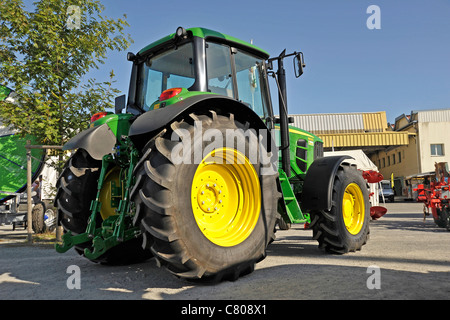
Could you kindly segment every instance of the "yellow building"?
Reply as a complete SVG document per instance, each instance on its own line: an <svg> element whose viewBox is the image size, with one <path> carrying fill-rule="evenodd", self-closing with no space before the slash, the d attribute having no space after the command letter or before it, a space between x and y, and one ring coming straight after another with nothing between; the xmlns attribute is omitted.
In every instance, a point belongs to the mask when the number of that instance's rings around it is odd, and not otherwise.
<svg viewBox="0 0 450 320"><path fill-rule="evenodd" d="M407 145L409 141L409 136L407 132L396 132L389 129L386 117L386 112L382 111L378 112L350 113L315 114L293 115L294 121L293 125L313 133L320 137L324 142L324 151L339 151L346 150L361 149L369 156L375 152L384 150L392 146L396 146Z"/></svg>
<svg viewBox="0 0 450 320"><path fill-rule="evenodd" d="M408 197L413 197L412 192L413 187L411 177L420 176L434 172L434 165L437 161L450 163L450 109L441 109L439 110L412 111L410 115L403 114L396 118L393 125L388 124L385 111L375 112L319 114L294 115L294 125L318 135L324 142L324 151L338 151L360 149L369 157L386 179L394 179L396 194Z"/></svg>
<svg viewBox="0 0 450 320"><path fill-rule="evenodd" d="M434 175L435 167L435 163L444 162L450 163L450 109L440 109L438 110L412 111L410 115L403 114L396 118L394 123L390 128L395 132L407 132L409 136L409 143L406 145L387 148L385 151L379 151L370 157L373 162L378 166L380 172L385 176L393 176L395 181L396 193L411 198L415 198L413 190L417 183L421 183L425 175Z"/></svg>

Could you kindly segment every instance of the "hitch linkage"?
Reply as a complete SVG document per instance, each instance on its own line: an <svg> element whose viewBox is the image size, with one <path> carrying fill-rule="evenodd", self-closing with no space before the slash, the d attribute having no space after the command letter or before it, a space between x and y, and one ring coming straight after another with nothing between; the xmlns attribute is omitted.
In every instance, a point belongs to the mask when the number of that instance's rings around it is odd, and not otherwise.
<svg viewBox="0 0 450 320"><path fill-rule="evenodd" d="M139 236L141 232L139 228L132 225L131 212L131 204L129 199L130 191L134 184L133 171L136 165L138 158L138 152L134 147L128 137L121 138L120 154L109 154L104 156L102 160L102 166L98 182L96 199L92 201L90 208L91 212L85 233L74 235L69 231L62 236L62 244L55 244L56 251L60 253L64 253L74 246L80 244L92 241L92 247L84 249L84 255L91 260L96 259L115 246ZM97 225L97 218L101 208L100 193L103 187L105 177L111 164L118 165L125 170L126 175L123 199L120 200L117 210L117 214L109 217L104 220L99 228ZM129 161L121 161L124 159L129 159Z"/></svg>

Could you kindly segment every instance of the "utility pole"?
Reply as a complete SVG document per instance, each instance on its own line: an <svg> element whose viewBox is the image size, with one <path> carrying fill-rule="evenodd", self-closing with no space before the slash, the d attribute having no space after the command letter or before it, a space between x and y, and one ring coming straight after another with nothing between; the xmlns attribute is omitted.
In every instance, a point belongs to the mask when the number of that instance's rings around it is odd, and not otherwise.
<svg viewBox="0 0 450 320"><path fill-rule="evenodd" d="M27 147L27 154L26 152L27 162L27 239L28 243L32 243L32 201L31 197L32 187L32 174L31 153L31 149ZM30 140L27 140L27 146L31 145L30 144Z"/></svg>

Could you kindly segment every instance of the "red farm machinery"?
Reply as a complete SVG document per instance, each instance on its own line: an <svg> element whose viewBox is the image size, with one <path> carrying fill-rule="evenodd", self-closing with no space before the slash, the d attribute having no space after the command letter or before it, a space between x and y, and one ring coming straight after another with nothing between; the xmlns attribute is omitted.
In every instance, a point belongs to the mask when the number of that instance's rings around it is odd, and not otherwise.
<svg viewBox="0 0 450 320"><path fill-rule="evenodd" d="M424 203L424 220L430 213L430 209L433 217L434 221L438 227L445 228L450 232L450 209L449 202L450 198L449 181L450 176L447 163L445 162L435 163L435 170L436 174L435 177L430 180L426 177L423 184L419 184L417 188L413 190L418 192L417 201Z"/></svg>

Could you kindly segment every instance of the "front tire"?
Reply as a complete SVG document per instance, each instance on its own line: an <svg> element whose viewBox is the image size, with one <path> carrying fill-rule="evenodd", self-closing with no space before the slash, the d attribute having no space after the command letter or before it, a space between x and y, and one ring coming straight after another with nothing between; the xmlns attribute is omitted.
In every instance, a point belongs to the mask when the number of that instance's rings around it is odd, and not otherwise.
<svg viewBox="0 0 450 320"><path fill-rule="evenodd" d="M352 251L360 250L367 241L369 236L370 204L366 184L360 173L353 166L343 163L340 166L335 176L332 195L332 205L331 210L323 210L311 212L311 222L310 227L313 231L313 238L319 242L319 247L324 249L329 252L343 254Z"/></svg>
<svg viewBox="0 0 450 320"><path fill-rule="evenodd" d="M233 115L226 117L211 111L210 115L193 115L184 121L171 123L170 130L149 142L143 151L144 157L137 169L137 184L131 195L137 209L135 224L143 227L147 244L160 263L177 276L191 280L200 279L210 281L233 280L254 270L254 264L264 258L267 245L273 240L278 197L276 182L277 171L268 176L261 173L271 164L251 163L247 157L251 145L258 146L256 135L243 135L248 126L236 121ZM216 148L207 153L208 143L194 139L195 125L202 128L202 138L209 128L218 137L225 137L228 129L234 130L245 146L242 152L232 148ZM196 162L194 151L198 146L203 151L200 163ZM172 132L185 133L180 141L173 141ZM183 148L183 163L176 159L184 142L188 148ZM229 157L235 161L230 164L223 161ZM263 147L259 152L267 152Z"/></svg>

